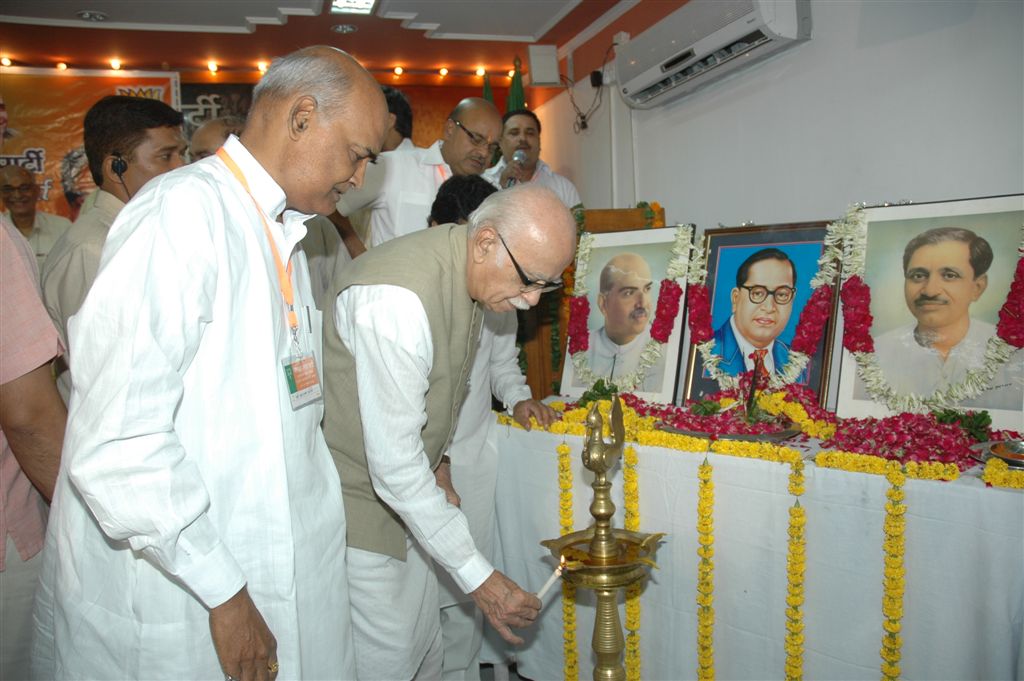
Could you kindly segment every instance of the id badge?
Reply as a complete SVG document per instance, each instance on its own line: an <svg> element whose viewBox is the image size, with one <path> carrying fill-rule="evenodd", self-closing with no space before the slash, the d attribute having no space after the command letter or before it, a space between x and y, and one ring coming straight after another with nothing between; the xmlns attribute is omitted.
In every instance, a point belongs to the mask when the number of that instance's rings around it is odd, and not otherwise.
<svg viewBox="0 0 1024 681"><path fill-rule="evenodd" d="M322 398L322 392L317 370L316 361L313 354L308 352L294 355L289 359L283 361L283 367L288 386L292 409L297 410Z"/></svg>

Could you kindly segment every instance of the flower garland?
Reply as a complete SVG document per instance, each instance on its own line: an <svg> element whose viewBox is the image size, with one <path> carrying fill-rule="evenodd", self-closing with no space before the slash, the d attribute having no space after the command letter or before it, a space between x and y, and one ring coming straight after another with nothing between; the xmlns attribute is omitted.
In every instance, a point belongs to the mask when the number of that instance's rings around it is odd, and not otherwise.
<svg viewBox="0 0 1024 681"><path fill-rule="evenodd" d="M576 636L576 587L565 580L562 581L563 639L564 667L564 680L569 681L577 681L579 676L578 651ZM573 479L571 449L564 441L557 446L558 463L560 536L564 536L573 532L574 524L573 497Z"/></svg>
<svg viewBox="0 0 1024 681"><path fill-rule="evenodd" d="M884 557L883 627L884 631L880 653L882 659L881 668L883 681L896 681L900 674L902 639L900 635L903 612L903 597L905 589L905 569L904 565L906 514L904 486L906 477L898 463L890 462L887 466L886 476L891 488L887 491L886 516L884 522L885 539L883 543Z"/></svg>
<svg viewBox="0 0 1024 681"><path fill-rule="evenodd" d="M804 602L804 576L806 568L806 510L800 505L798 497L789 511L787 566L786 650L785 673L787 680L798 680L803 678L804 624L802 607ZM791 464L789 492L796 497L802 496L804 489L803 460L798 459Z"/></svg>
<svg viewBox="0 0 1024 681"><path fill-rule="evenodd" d="M1024 470L1011 470L1006 461L993 457L987 460L981 480L990 486L1001 487L1015 489L1024 489Z"/></svg>
<svg viewBox="0 0 1024 681"><path fill-rule="evenodd" d="M786 365L769 377L769 386L776 389L793 384L806 368L820 341L830 316L833 291L832 284L837 280L842 254L844 233L830 225L823 244L823 250L818 262L818 271L811 281L812 295L801 312ZM704 367L723 391L737 387L740 377L727 374L720 369L721 356L715 353L709 292L706 284L707 272L703 257L692 260L688 273L688 302L690 311L688 318L691 339L701 356Z"/></svg>
<svg viewBox="0 0 1024 681"><path fill-rule="evenodd" d="M890 466L899 464L874 455L862 454L845 451L821 451L815 457L814 462L817 467L836 469L853 472L885 476ZM903 467L905 477L912 479L950 481L958 479L960 475L960 468L953 463L909 461Z"/></svg>
<svg viewBox="0 0 1024 681"><path fill-rule="evenodd" d="M615 380L615 384L623 391L632 391L643 383L649 369L662 357L662 347L671 334L678 312L682 289L674 280L686 275L694 229L694 225L678 225L675 230L675 238L665 278L661 284L655 318L652 324L650 338L641 352L639 364L634 372ZM592 385L600 378L590 368L587 356L589 345L589 334L588 327L589 305L585 280L589 267L594 237L589 233L582 233L577 251L575 286L570 304L569 347L575 374L584 384Z"/></svg>
<svg viewBox="0 0 1024 681"><path fill-rule="evenodd" d="M936 462L944 464L951 464L963 471L975 465L971 445L975 443L957 423L940 423L933 414L912 414L908 413L881 418L856 418L842 419L832 436L821 444L826 450L852 451L872 455L880 460L893 459L903 462Z"/></svg>
<svg viewBox="0 0 1024 681"><path fill-rule="evenodd" d="M625 668L627 681L641 681L640 636L641 612L640 597L643 585L642 580L632 584L626 589L625 620L626 635L625 640ZM639 509L639 490L637 469L638 457L636 447L629 445L625 447L623 459L623 483L625 510L624 529L631 531L639 531L640 526Z"/></svg>
<svg viewBox="0 0 1024 681"><path fill-rule="evenodd" d="M870 331L872 317L870 312L871 290L863 280L867 237L867 229L861 205L851 207L844 219L836 224L836 232L844 235L844 260L841 296L843 307L844 329L843 345L856 359L859 375L871 397L895 412L921 412L950 406L975 397L988 388L1000 366L1006 363L1015 351L1024 346L1024 263L1020 258L1024 257L1024 226L1013 283L1000 311L996 334L988 339L981 365L970 368L959 383L951 384L927 397L898 393L888 382L878 364Z"/></svg>
<svg viewBox="0 0 1024 681"><path fill-rule="evenodd" d="M698 566L697 591L697 678L701 680L713 680L715 676L713 638L714 620L713 595L714 550L713 519L714 495L714 484L712 480L712 468L706 458L698 469L698 492L697 511L698 555L700 559Z"/></svg>

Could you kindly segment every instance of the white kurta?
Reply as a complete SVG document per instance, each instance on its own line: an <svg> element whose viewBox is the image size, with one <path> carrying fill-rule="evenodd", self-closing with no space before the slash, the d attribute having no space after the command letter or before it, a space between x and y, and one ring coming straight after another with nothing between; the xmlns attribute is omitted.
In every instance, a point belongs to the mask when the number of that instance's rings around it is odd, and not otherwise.
<svg viewBox="0 0 1024 681"><path fill-rule="evenodd" d="M468 520L470 532L478 550L491 562L495 561L495 536L496 532L494 503L497 480L497 451L495 439L488 436L498 426L492 408L492 394L510 410L519 402L533 397L518 364L518 350L515 344L517 321L515 313L499 313L485 311L479 345L470 376L470 388L459 415L457 427L449 451L453 484L461 499L461 507ZM470 600L446 575L440 579L442 587L442 605Z"/></svg>
<svg viewBox="0 0 1024 681"><path fill-rule="evenodd" d="M270 247L254 203L219 158L213 157L152 180L123 210L110 231L92 291L68 329L76 363L69 423L44 555L44 571L36 606L35 675L47 678L224 679L209 635L208 610L235 594L244 583L277 640L281 679L334 679L354 677L344 556L345 521L338 476L321 432L322 402L292 411L281 363L293 349ZM285 194L234 136L224 145L247 179L283 257L291 254L301 347L319 349L319 316L313 305L305 257L295 246L305 233L306 215L285 211L282 224L274 221L285 207Z"/></svg>
<svg viewBox="0 0 1024 681"><path fill-rule="evenodd" d="M608 337L604 326L590 333L587 359L591 370L595 375L613 383L618 379L635 371L639 366L642 352L650 338L649 329L646 329L626 345L618 345ZM645 378L635 390L660 391L663 379L665 360L664 353L647 371ZM574 377L576 385L583 386L578 377Z"/></svg>
<svg viewBox="0 0 1024 681"><path fill-rule="evenodd" d="M576 188L568 178L554 172L549 165L542 160L538 159L536 170L530 181L551 189L559 198L567 208L572 208L581 203L580 197ZM503 156L497 164L483 173L483 177L499 189L503 189L500 185L500 176L507 164Z"/></svg>
<svg viewBox="0 0 1024 681"><path fill-rule="evenodd" d="M340 213L347 216L360 209L370 210L369 235L370 246L377 246L397 237L427 228L430 211L439 186L453 174L441 154L442 141L438 141L428 148L399 148L381 154L378 164L368 166L363 186L343 194L337 206Z"/></svg>
<svg viewBox="0 0 1024 681"><path fill-rule="evenodd" d="M939 390L962 381L968 370L982 365L988 340L997 333L994 325L971 318L966 336L949 351L945 360L936 349L919 345L914 336L916 324L906 325L880 335L875 341L877 362L889 384L898 392L929 396ZM963 401L959 406L989 409L1020 410L1024 404L1024 352L1018 350L996 373L989 389L973 399Z"/></svg>

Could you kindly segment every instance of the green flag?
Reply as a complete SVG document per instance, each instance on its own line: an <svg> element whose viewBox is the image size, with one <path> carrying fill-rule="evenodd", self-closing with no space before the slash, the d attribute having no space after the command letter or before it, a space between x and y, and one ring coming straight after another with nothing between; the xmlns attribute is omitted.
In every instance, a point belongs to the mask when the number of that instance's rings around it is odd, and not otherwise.
<svg viewBox="0 0 1024 681"><path fill-rule="evenodd" d="M483 91L483 98L493 103L494 102L494 98L489 78L489 74L485 73L483 77L484 78Z"/></svg>
<svg viewBox="0 0 1024 681"><path fill-rule="evenodd" d="M506 112L525 108L525 96L522 79L520 58L517 55L514 60L514 71L511 82L507 100Z"/></svg>

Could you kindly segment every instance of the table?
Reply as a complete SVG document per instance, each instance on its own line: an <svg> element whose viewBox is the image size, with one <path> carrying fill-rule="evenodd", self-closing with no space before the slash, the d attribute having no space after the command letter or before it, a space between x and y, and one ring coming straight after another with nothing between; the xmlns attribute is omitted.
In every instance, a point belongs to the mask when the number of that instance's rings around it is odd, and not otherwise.
<svg viewBox="0 0 1024 681"><path fill-rule="evenodd" d="M986 487L977 477L966 475L951 483L909 479L905 487L907 511L902 679L1024 679L1024 491ZM807 547L804 674L807 679L879 679L880 667L884 504L888 484L884 477L816 467L809 463L805 469L806 491L799 501L807 510ZM710 454L715 486L715 668L718 679L783 679L788 509L795 499L787 492L789 465ZM697 468L706 455L637 445L641 531L668 533L656 556L660 569L654 571L642 597L641 678L648 680L694 679L696 667ZM500 455L496 502L501 565L508 575L529 590L537 591L551 573L554 562L539 541L558 536L557 445L564 440L573 448L576 530L590 525L591 474L581 466L582 438L499 426L496 430ZM525 633L526 643L514 651L521 675L537 680L562 678L562 616L558 588L548 593L538 625ZM592 671L593 598L581 590L577 609L580 679L590 679ZM610 473L617 510L614 525L622 528L622 464Z"/></svg>

